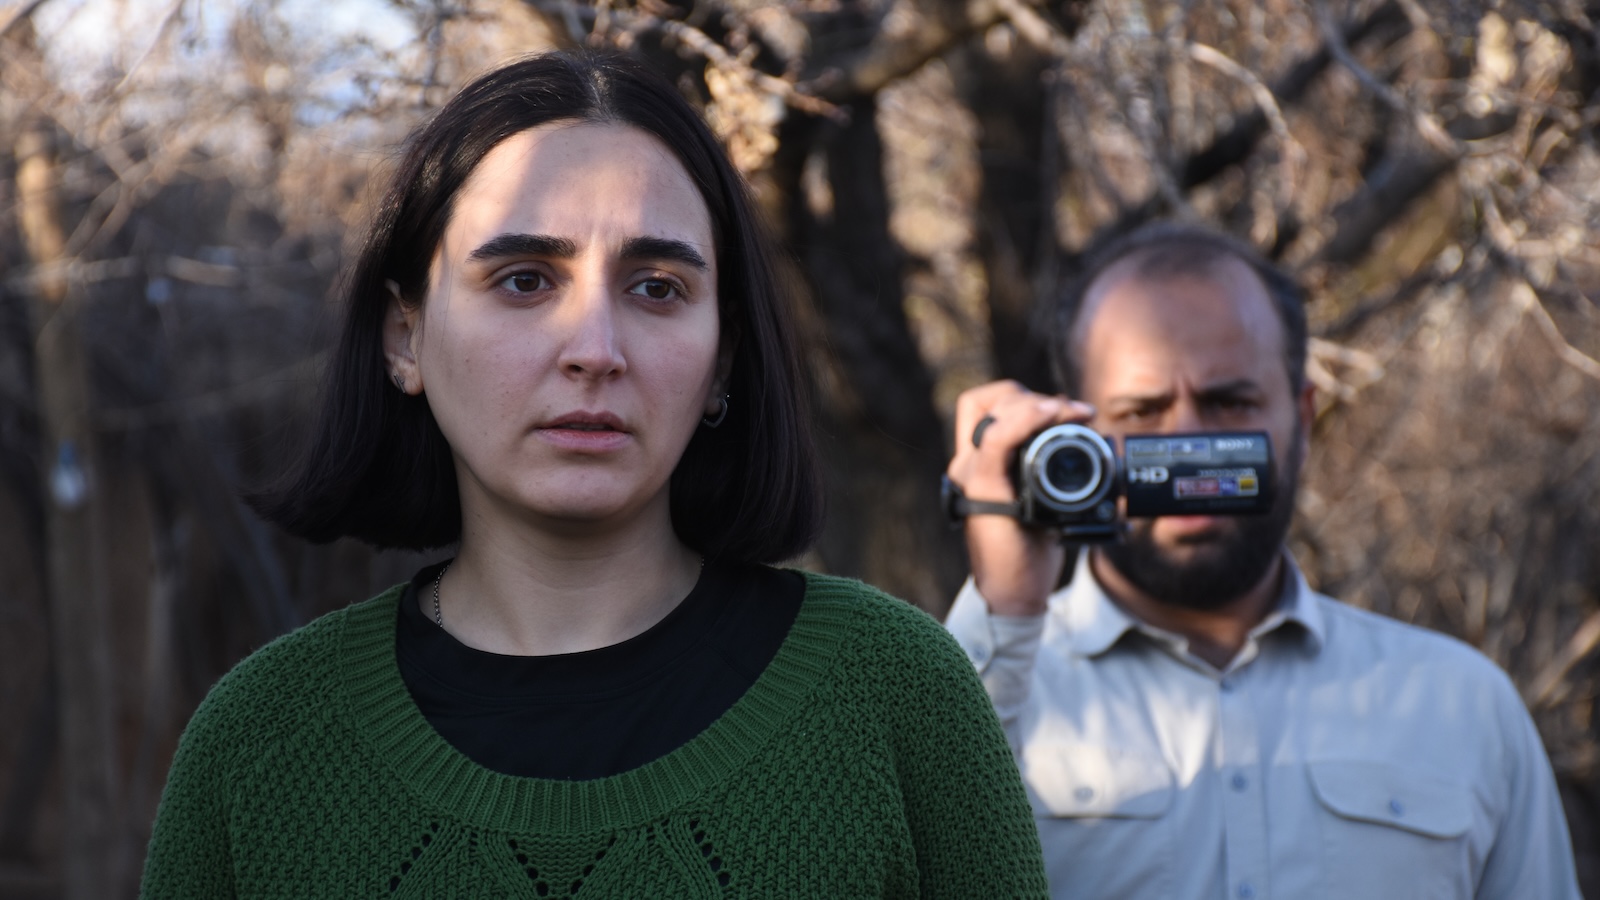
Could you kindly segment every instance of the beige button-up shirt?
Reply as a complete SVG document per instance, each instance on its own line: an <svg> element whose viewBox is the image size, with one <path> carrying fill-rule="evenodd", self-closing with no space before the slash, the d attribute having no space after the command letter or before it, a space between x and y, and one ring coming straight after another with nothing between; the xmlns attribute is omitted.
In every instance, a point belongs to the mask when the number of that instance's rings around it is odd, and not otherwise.
<svg viewBox="0 0 1600 900"><path fill-rule="evenodd" d="M1312 591L1290 559L1281 603L1252 633L1235 659L1221 671L1188 652L1186 639L1135 620L1107 597L1094 578L1084 553L1069 587L1053 595L1046 615L1026 618L993 616L969 579L946 623L978 669L1012 744L1034 809L1053 897L1122 900L1445 900L1579 900L1570 842L1550 766L1530 717L1508 678L1486 658L1460 641L1347 606Z"/></svg>

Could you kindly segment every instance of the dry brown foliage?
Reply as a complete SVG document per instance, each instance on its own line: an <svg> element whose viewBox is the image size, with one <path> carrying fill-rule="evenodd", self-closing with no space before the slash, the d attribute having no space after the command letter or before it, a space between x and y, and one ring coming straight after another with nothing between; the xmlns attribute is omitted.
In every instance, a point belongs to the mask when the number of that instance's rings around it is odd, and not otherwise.
<svg viewBox="0 0 1600 900"><path fill-rule="evenodd" d="M127 888L177 728L216 674L269 636L408 574L415 561L344 545L310 549L267 532L233 500L233 484L270 467L306 403L328 334L325 298L372 181L403 133L472 74L514 53L556 46L617 46L648 55L696 101L752 183L794 260L833 484L830 529L808 564L865 577L939 613L965 571L959 544L938 520L934 496L954 394L992 376L1047 384L1042 340L1049 296L1094 244L1159 215L1209 221L1253 241L1299 274L1312 289L1312 376L1322 398L1293 547L1314 583L1349 602L1461 636L1507 668L1533 709L1559 772L1573 784L1594 783L1600 760L1600 156L1600 36L1593 10L1572 0L1333 0L724 0L372 2L363 13L387 25L318 37L278 4L240 6L222 29L194 4L119 5L126 39L93 69L48 44L65 26L38 0L0 7L0 388L0 614L0 893L60 894L64 823L52 766L56 699L49 692L45 411L28 302L50 278L64 278L92 359L93 482L104 525L92 563L110 620L116 787L108 814L121 835L114 875ZM54 184L67 242L60 260L30 258L19 228L14 133L41 124L56 137Z"/></svg>

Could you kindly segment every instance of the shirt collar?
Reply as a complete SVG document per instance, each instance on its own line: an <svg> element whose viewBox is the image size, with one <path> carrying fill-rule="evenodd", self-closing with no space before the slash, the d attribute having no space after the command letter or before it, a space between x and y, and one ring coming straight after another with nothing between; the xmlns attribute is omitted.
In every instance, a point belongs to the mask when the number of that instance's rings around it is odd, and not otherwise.
<svg viewBox="0 0 1600 900"><path fill-rule="evenodd" d="M1051 605L1053 615L1064 616L1069 643L1074 654L1093 657L1107 652L1130 630L1145 630L1160 640L1165 635L1128 613L1107 595L1092 573L1089 547L1080 550L1071 583L1055 596ZM1282 554L1287 576L1278 602L1272 611L1250 631L1251 640L1257 640L1289 623L1296 623L1306 631L1312 652L1320 651L1325 638L1325 623L1312 591L1291 555L1285 549Z"/></svg>

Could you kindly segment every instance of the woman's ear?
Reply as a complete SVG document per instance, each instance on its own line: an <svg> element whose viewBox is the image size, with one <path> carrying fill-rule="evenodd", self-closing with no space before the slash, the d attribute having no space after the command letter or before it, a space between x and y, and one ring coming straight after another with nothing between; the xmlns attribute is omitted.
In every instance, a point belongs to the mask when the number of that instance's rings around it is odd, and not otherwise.
<svg viewBox="0 0 1600 900"><path fill-rule="evenodd" d="M723 398L727 394L734 358L734 354L737 343L737 336L730 331L725 329L719 341L715 371L710 392L706 404L706 415L714 418L723 407Z"/></svg>
<svg viewBox="0 0 1600 900"><path fill-rule="evenodd" d="M421 371L417 361L417 350L420 345L422 306L418 304L408 304L403 300L398 283L387 279L384 284L389 294L383 324L383 348L391 380L399 390L408 395L420 395L424 389Z"/></svg>

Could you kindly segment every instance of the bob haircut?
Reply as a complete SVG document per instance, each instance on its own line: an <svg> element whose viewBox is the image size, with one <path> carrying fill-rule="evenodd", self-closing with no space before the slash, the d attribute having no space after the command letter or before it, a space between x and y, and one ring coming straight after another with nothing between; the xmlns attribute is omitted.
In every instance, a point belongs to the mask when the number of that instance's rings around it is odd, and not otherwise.
<svg viewBox="0 0 1600 900"><path fill-rule="evenodd" d="M723 340L733 342L729 411L719 429L698 427L669 481L671 520L678 538L708 559L734 563L777 562L805 551L821 526L822 500L794 331L776 275L772 243L755 212L747 187L697 113L664 79L620 53L552 53L520 59L474 80L411 136L341 290L346 309L342 333L326 374L321 401L305 453L275 484L246 498L265 519L319 544L348 535L379 547L425 549L454 544L461 536L460 502L452 453L424 396L411 397L391 385L381 341L391 279L405 304L424 303L430 264L450 220L456 194L487 153L510 136L559 119L618 124L646 131L670 149L698 187L712 221Z"/></svg>

